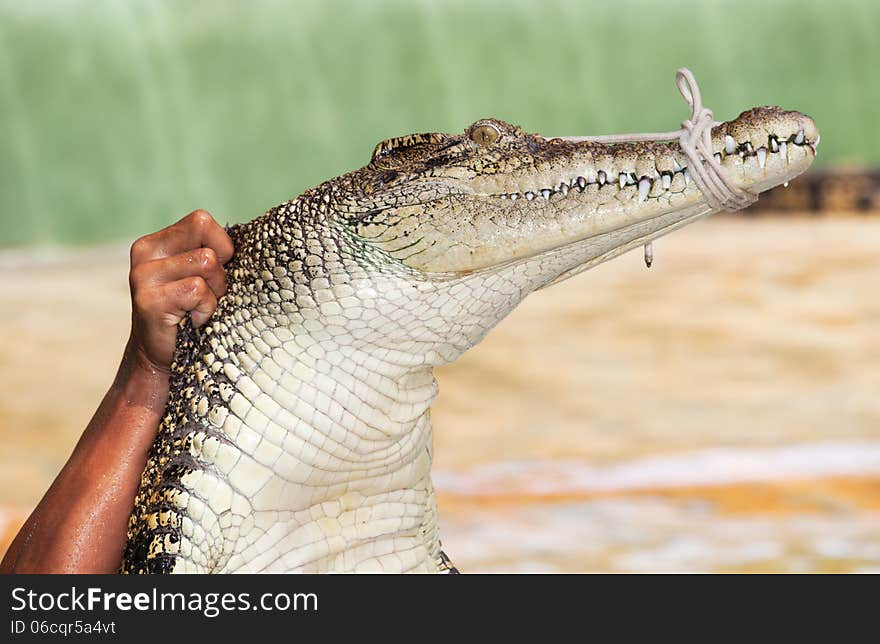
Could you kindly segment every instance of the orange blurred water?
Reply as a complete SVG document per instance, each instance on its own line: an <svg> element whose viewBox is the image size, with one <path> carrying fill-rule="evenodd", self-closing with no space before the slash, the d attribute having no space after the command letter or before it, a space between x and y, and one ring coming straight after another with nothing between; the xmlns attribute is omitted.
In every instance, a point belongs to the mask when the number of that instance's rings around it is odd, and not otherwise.
<svg viewBox="0 0 880 644"><path fill-rule="evenodd" d="M634 252L557 286L534 294L478 347L438 373L441 391L432 413L435 430L435 478L439 496L444 548L463 570L875 570L880 568L880 282L880 219L760 219L720 218L689 227L655 243L655 265L649 272ZM0 533L10 533L51 482L112 378L128 330L127 254L123 247L82 252L0 253L0 340L0 509Z"/></svg>

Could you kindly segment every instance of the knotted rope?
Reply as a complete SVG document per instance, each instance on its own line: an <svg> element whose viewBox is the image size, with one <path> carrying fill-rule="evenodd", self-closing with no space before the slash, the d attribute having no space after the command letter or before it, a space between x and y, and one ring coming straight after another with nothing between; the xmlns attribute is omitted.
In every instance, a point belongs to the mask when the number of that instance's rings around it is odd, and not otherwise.
<svg viewBox="0 0 880 644"><path fill-rule="evenodd" d="M678 139L681 148L689 162L688 168L690 175L710 206L714 209L735 211L746 207L757 200L757 195L734 184L725 175L723 168L712 154L711 128L719 123L713 119L713 112L703 105L699 88L694 76L688 68L679 68L676 73L676 84L680 93L691 109L691 117L683 121L680 129L668 132L576 137L560 137L565 140L575 142L617 143L663 141Z"/></svg>

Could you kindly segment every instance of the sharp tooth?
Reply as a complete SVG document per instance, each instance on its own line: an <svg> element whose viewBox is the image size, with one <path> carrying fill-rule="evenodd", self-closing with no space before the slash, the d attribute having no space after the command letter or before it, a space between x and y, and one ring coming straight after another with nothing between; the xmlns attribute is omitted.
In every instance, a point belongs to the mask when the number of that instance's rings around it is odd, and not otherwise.
<svg viewBox="0 0 880 644"><path fill-rule="evenodd" d="M619 182L620 188L623 188L627 183L627 175L624 173L620 173L619 176Z"/></svg>
<svg viewBox="0 0 880 644"><path fill-rule="evenodd" d="M721 161L721 155L720 153L716 153L713 155L716 161L720 163Z"/></svg>
<svg viewBox="0 0 880 644"><path fill-rule="evenodd" d="M519 197L520 195L517 193L510 193L509 197L511 201L516 201Z"/></svg>
<svg viewBox="0 0 880 644"><path fill-rule="evenodd" d="M760 168L763 169L765 166L766 161L767 151L765 147L760 147L757 151L757 157Z"/></svg>
<svg viewBox="0 0 880 644"><path fill-rule="evenodd" d="M785 181L783 184L783 187L787 188L789 185L789 181Z"/></svg>
<svg viewBox="0 0 880 644"><path fill-rule="evenodd" d="M599 185L601 186L605 184L606 182L606 174L604 171L600 170L597 177Z"/></svg>
<svg viewBox="0 0 880 644"><path fill-rule="evenodd" d="M638 182L638 203L640 204L645 201L650 190L651 186L651 182L648 178L644 177Z"/></svg>
<svg viewBox="0 0 880 644"><path fill-rule="evenodd" d="M587 183L586 179L582 176L578 176L580 177L577 177L577 182L578 188L582 191L584 190L587 184Z"/></svg>
<svg viewBox="0 0 880 644"><path fill-rule="evenodd" d="M805 139L803 130L799 130L794 139L794 143L797 145L801 145L803 144Z"/></svg>
<svg viewBox="0 0 880 644"><path fill-rule="evenodd" d="M735 153L737 147L735 141L731 135L725 135L725 152L727 155L731 155Z"/></svg>
<svg viewBox="0 0 880 644"><path fill-rule="evenodd" d="M564 196L568 194L569 190L570 189L568 184L564 182L561 182L559 186L559 191L561 191L562 192Z"/></svg>
<svg viewBox="0 0 880 644"><path fill-rule="evenodd" d="M507 199L507 194L501 194L500 197L502 199Z"/></svg>
<svg viewBox="0 0 880 644"><path fill-rule="evenodd" d="M535 194L530 191L528 191L524 193L525 198L529 201L533 200L535 198Z"/></svg>
<svg viewBox="0 0 880 644"><path fill-rule="evenodd" d="M551 192L549 189L541 189L540 193L545 199L549 200L549 199Z"/></svg>
<svg viewBox="0 0 880 644"><path fill-rule="evenodd" d="M745 151L747 155L752 155L754 152L753 146L750 142L746 142L745 147Z"/></svg>
<svg viewBox="0 0 880 644"><path fill-rule="evenodd" d="M820 143L821 135L817 134L817 137L815 142L814 147L818 147L819 143Z"/></svg>
<svg viewBox="0 0 880 644"><path fill-rule="evenodd" d="M778 152L779 148L778 140L774 137L770 137L769 141L770 143L770 148L773 153L774 153Z"/></svg>
<svg viewBox="0 0 880 644"><path fill-rule="evenodd" d="M669 190L671 185L672 179L671 175L667 173L663 173L661 179L664 190Z"/></svg>
<svg viewBox="0 0 880 644"><path fill-rule="evenodd" d="M652 242L648 242L648 243L644 245L644 260L647 268L651 268L653 261L653 249Z"/></svg>
<svg viewBox="0 0 880 644"><path fill-rule="evenodd" d="M685 182L686 186L689 185L690 181L690 174L689 169L690 168L686 167L683 170L683 175Z"/></svg>
<svg viewBox="0 0 880 644"><path fill-rule="evenodd" d="M788 161L787 156L787 144L785 141L781 141L779 145L780 145L780 153L782 157L786 162Z"/></svg>

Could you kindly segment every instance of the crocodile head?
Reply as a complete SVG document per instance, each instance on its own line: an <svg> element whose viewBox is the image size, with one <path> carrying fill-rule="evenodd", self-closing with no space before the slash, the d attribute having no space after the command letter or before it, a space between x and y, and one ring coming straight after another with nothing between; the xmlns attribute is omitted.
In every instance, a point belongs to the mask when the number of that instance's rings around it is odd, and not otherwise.
<svg viewBox="0 0 880 644"><path fill-rule="evenodd" d="M370 165L355 174L349 194L339 194L340 209L359 237L376 245L411 268L429 275L486 271L550 253L559 258L563 248L567 260L552 262L539 278L547 283L610 258L714 211L690 177L687 159L678 142L604 144L543 137L497 119L480 119L461 134L414 134L386 140L376 146ZM803 173L815 157L818 131L810 116L774 107L754 108L712 128L712 147L726 175L736 185L757 194Z"/></svg>

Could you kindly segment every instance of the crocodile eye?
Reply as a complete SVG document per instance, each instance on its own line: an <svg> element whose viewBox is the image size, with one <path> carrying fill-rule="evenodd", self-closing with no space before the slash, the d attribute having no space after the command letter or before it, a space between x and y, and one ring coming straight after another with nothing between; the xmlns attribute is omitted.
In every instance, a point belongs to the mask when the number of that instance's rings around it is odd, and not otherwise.
<svg viewBox="0 0 880 644"><path fill-rule="evenodd" d="M498 128L491 124L487 123L483 123L472 128L469 134L470 137L474 142L483 147L489 146L495 143L500 137L500 132Z"/></svg>

